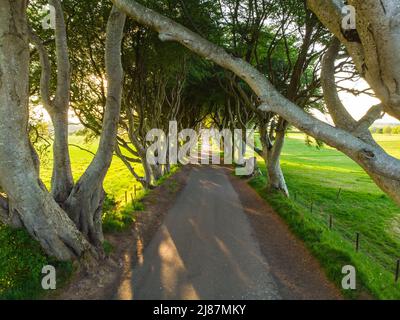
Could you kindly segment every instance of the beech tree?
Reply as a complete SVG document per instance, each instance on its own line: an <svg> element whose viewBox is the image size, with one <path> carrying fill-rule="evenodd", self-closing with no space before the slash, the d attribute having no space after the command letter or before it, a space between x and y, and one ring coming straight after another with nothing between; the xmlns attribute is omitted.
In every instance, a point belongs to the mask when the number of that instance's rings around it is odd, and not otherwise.
<svg viewBox="0 0 400 320"><path fill-rule="evenodd" d="M105 56L108 86L106 108L102 133L98 150L95 157L84 174L66 196L67 189L62 184L62 192L49 193L39 178L37 158L28 137L29 91L29 37L35 43L41 57L42 67L41 91L47 107L52 114L52 119L60 129L60 133L55 135L58 142L54 147L54 153L60 152L60 162L55 162L52 181L65 180L69 174L70 166L67 160L68 147L65 133L67 122L65 114L69 93L69 73L65 26L60 0L51 1L56 10L56 39L58 68L57 77L57 89L54 98L50 99L48 82L50 78L48 60L45 50L28 26L27 13L28 1L22 0L16 1L0 0L0 133L4 140L0 144L0 184L6 196L1 195L1 222L14 226L24 226L33 237L39 241L47 253L61 260L66 260L76 257L98 258L102 254L101 244L103 239L101 225L101 209L104 196L102 182L110 164L115 144L120 107L122 80L122 69L120 55L125 16L115 8L112 9L107 27L106 52ZM54 197L61 203L57 203Z"/></svg>
<svg viewBox="0 0 400 320"><path fill-rule="evenodd" d="M119 9L125 12L135 20L156 30L163 41L175 41L180 43L201 56L231 71L247 83L258 97L260 102L260 107L263 111L276 113L290 123L306 133L341 151L358 163L371 177L379 187L400 204L400 161L388 154L375 143L370 143L358 135L357 131L347 131L342 128L332 126L308 114L293 102L286 98L267 80L265 76L247 62L228 53L220 47L206 40L198 34L167 18L131 0L113 0ZM399 19L398 8L395 0L388 0L378 4L373 1L350 1L362 14L357 15L359 22L356 32L365 37L365 48L346 39L341 29L343 18L340 12L344 4L334 0L318 1L308 1L310 8L318 15L321 22L333 31L346 46L356 65L382 101L382 108L390 114L400 118L397 112L399 101L398 97L399 89L396 85L398 74L395 67L391 65L399 50L396 46L398 38ZM381 107L374 107L357 123L357 127L369 126L376 119L381 116L381 112L376 112ZM372 40L372 36L368 30L368 26L374 26L379 37L379 46ZM376 53L375 47L381 48L382 56ZM381 25L378 18L385 22ZM386 76L381 79L382 73Z"/></svg>
<svg viewBox="0 0 400 320"><path fill-rule="evenodd" d="M317 19L307 8L304 2L298 1L254 1L242 2L235 0L221 1L227 8L226 13L222 12L222 25L231 35L226 46L235 57L240 57L253 66L268 79L280 93L306 111L313 109L321 110L320 99L320 57L325 50L326 32ZM289 193L280 164L280 156L283 148L288 121L272 112L263 112L257 109L257 97L240 78L234 75L229 77L228 84L224 89L228 96L227 103L231 104L230 99L234 99L236 124L244 130L248 121L251 125L256 123L260 134L261 150L256 149L257 153L264 159L268 175L267 188L272 191L279 191L289 197Z"/></svg>
<svg viewBox="0 0 400 320"><path fill-rule="evenodd" d="M4 140L0 147L1 156L0 165L0 216L1 222L14 227L25 227L32 236L39 241L47 253L61 260L67 260L73 258L98 258L102 256L102 207L104 198L103 181L111 162L114 150L118 150L117 143L122 143L117 134L120 123L123 77L121 57L125 15L113 7L108 19L105 43L104 71L96 75L108 85L102 93L104 102L99 133L100 137L99 147L92 162L75 184L73 181L69 157L68 134L68 109L71 103L71 91L76 94L77 89L71 90L71 80L70 55L67 37L67 26L71 21L65 21L63 9L60 0L51 1L56 13L55 38L45 41L39 37L40 32L29 26L27 15L28 1L2 1L0 2L2 10L1 42L0 68L1 98L1 130ZM29 139L28 124L29 105L29 42L35 46L34 53L39 55L41 68L40 91L40 98L51 117L55 131L53 151L55 160L53 165L52 192L48 192L39 177L40 162ZM159 103L162 112L168 109L176 115L177 109L181 107L179 85L177 90L172 90L173 96L165 97ZM8 24L3 21L14 21L16 27ZM54 48L48 48L52 41L56 42ZM56 68L52 68L51 62L56 64ZM16 116L11 118L6 113ZM163 127L166 122L163 116Z"/></svg>
<svg viewBox="0 0 400 320"><path fill-rule="evenodd" d="M201 109L196 109L193 102L200 99L191 95L191 91L199 81L196 77L197 70L204 68L195 66L202 60L178 44L161 42L153 31L131 20L126 23L122 47L122 61L124 73L121 112L115 153L125 164L134 179L140 182L144 188L151 188L169 166L161 166L149 165L146 159L147 148L151 144L146 141L146 133L153 128L159 128L168 131L169 121L176 120L181 128L183 122L187 123L199 116ZM74 35L69 42L72 71L72 88L71 107L83 125L90 130L90 136L97 137L101 135L106 98L105 85L104 42L105 36L104 21L112 2L85 1L87 2L72 1L67 3L64 10L68 18L68 32ZM183 23L201 25L202 29L211 30L212 19L205 15L205 8L198 6L194 8L197 15L187 18L185 13L192 3L186 3L183 9L180 1L162 2L158 9L180 18ZM195 95L205 95L198 90ZM139 164L143 167L144 175Z"/></svg>

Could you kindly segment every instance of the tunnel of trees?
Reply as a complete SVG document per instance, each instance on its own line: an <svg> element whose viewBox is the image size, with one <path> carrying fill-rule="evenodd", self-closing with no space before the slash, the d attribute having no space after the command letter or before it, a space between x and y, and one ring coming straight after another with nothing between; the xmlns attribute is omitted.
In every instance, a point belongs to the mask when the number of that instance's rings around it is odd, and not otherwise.
<svg viewBox="0 0 400 320"><path fill-rule="evenodd" d="M152 188L157 180L170 169L168 165L150 165L146 158L148 143L145 136L152 127L168 131L169 121L177 121L179 129L188 128L199 129L206 123L218 129L229 128L254 129L260 133L261 148L256 150L265 162L268 175L268 189L290 195L279 163L287 129L293 126L319 141L339 150L360 165L376 184L400 205L400 160L391 156L378 145L368 128L386 113L400 120L400 13L397 1L351 0L346 2L356 8L356 29L343 30L343 1L329 0L242 1L236 0L203 1L199 0L142 0L82 1L0 0L0 222L16 228L25 228L41 245L46 253L61 260L79 259L84 262L103 258L102 208L105 195L103 182L113 156L118 156L144 188ZM82 176L74 183L69 152L68 131L69 110L73 111L89 133L99 138L99 145L94 158ZM53 156L54 162L50 191L40 179L40 155L36 145L40 129L30 118L30 107L34 104L42 104L50 116L54 131ZM339 98L338 74L345 74L348 79L364 78L370 86L370 92L382 102L373 107L359 120L353 119ZM55 29L42 29L44 14L40 9L48 3L55 9ZM317 119L313 110L331 115L333 125ZM134 168L135 163L143 164L144 176L139 175Z"/></svg>

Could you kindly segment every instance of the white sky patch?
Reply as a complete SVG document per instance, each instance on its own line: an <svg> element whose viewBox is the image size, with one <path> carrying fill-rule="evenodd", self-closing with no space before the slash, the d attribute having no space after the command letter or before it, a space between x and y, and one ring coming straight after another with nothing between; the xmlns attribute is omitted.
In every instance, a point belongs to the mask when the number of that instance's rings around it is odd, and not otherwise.
<svg viewBox="0 0 400 320"><path fill-rule="evenodd" d="M362 118L371 107L375 105L380 103L380 100L371 96L364 94L357 96L347 92L340 92L339 95L344 105L354 119L358 120ZM365 80L361 79L356 82L349 81L345 81L340 85L351 89L364 90L369 87ZM376 123L400 123L400 121L386 114L383 118L377 121Z"/></svg>
<svg viewBox="0 0 400 320"><path fill-rule="evenodd" d="M46 110L42 105L37 105L39 106L35 107L35 115L42 118L45 122L51 123L51 118L47 111ZM80 124L79 120L76 116L74 112L71 110L69 110L69 123L72 124L77 125L75 124Z"/></svg>
<svg viewBox="0 0 400 320"><path fill-rule="evenodd" d="M360 120L367 112L371 107L380 103L379 99L372 97L366 94L363 94L356 96L351 93L342 91L338 93L343 104L355 120ZM365 80L361 79L355 82L349 80L343 81L340 85L346 88L359 90L361 91L367 89L369 87ZM312 110L311 114L318 119L333 125L332 119L329 114L324 114L317 110ZM400 121L395 118L385 114L383 118L376 121L375 124L400 124Z"/></svg>

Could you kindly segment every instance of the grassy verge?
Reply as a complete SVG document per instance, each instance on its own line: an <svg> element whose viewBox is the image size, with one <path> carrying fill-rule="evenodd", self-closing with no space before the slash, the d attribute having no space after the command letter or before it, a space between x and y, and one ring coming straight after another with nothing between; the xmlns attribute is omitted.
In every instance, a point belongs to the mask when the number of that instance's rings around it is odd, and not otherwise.
<svg viewBox="0 0 400 320"><path fill-rule="evenodd" d="M400 257L400 208L377 188L366 174L352 161L333 149L325 148L319 150L305 146L303 135L290 135L285 147L282 159L282 165L291 194L290 201L279 194L269 194L264 190L266 181L264 164L260 161L259 165L264 175L251 179L250 184L286 221L295 234L302 239L311 251L320 261L328 276L340 287L343 276L342 267L349 264L357 268L357 291L343 291L348 298L358 298L362 292L367 292L379 299L400 299L400 283L396 284L394 280L397 261ZM395 156L399 156L397 147L400 143L392 138L381 135L380 139L384 147ZM356 233L360 233L360 251L355 252ZM328 228L330 219L332 223L332 229Z"/></svg>
<svg viewBox="0 0 400 320"><path fill-rule="evenodd" d="M33 299L44 293L41 289L42 269L44 265L51 265L55 267L57 271L57 285L62 286L67 280L73 272L72 263L66 262L58 262L46 256L38 243L31 238L24 230L13 230L7 227L0 225L0 299Z"/></svg>

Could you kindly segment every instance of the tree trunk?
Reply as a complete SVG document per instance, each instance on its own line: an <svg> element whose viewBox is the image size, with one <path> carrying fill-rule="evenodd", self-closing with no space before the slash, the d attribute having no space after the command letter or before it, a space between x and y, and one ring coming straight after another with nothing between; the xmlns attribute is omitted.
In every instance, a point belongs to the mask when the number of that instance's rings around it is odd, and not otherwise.
<svg viewBox="0 0 400 320"><path fill-rule="evenodd" d="M268 177L267 186L267 190L280 192L289 198L289 193L283 173L281 167L280 162L280 158L282 150L284 145L285 133L286 126L280 130L276 130L276 135L275 140L273 145L268 136L268 135L265 123L260 126L260 133L262 148L261 154L265 164Z"/></svg>
<svg viewBox="0 0 400 320"><path fill-rule="evenodd" d="M90 243L94 245L98 250L102 251L102 244L104 240L102 229L102 209L105 196L101 180L99 180L96 176L84 174L74 187L69 197L63 206L70 218L75 224L79 230L83 233Z"/></svg>
<svg viewBox="0 0 400 320"><path fill-rule="evenodd" d="M149 166L151 167L152 175L153 173L153 178L155 181L159 180L162 176L163 175L162 170L162 165L159 165L155 164L157 165L153 165Z"/></svg>
<svg viewBox="0 0 400 320"><path fill-rule="evenodd" d="M47 253L61 260L65 260L93 253L92 248L65 213L58 205L44 187L39 178L32 155L28 132L29 71L29 55L28 32L26 17L26 11L27 1L0 0L0 138L0 184L8 197L9 207L15 208L20 220L29 233L38 240Z"/></svg>
<svg viewBox="0 0 400 320"><path fill-rule="evenodd" d="M51 191L55 200L59 203L65 202L71 192L73 185L73 180L69 153L68 138L68 112L57 112L52 115L52 121L54 128L54 133L53 156L54 160L52 177L51 182Z"/></svg>
<svg viewBox="0 0 400 320"><path fill-rule="evenodd" d="M131 132L130 135L130 139L137 151L141 160L145 173L145 188L150 190L153 186L153 181L154 177L152 168L150 164L148 163L147 159L147 155L146 148L142 145L133 132ZM131 125L133 128L133 123Z"/></svg>
<svg viewBox="0 0 400 320"><path fill-rule="evenodd" d="M151 168L147 160L147 156L144 156L143 161L142 163L144 168L145 174L145 179L146 189L151 189L152 187L152 178L153 176Z"/></svg>
<svg viewBox="0 0 400 320"><path fill-rule="evenodd" d="M121 60L121 47L126 16L122 13L114 6L111 11L107 26L106 51L105 57L106 67L106 72L108 83L107 98L101 136L98 150L95 157L88 168L74 187L64 206L70 217L90 242L100 250L103 241L102 222L102 209L104 197L103 182L106 174L110 166L115 148L121 104L122 85L123 75Z"/></svg>
<svg viewBox="0 0 400 320"><path fill-rule="evenodd" d="M268 185L268 189L273 191L277 191L283 193L287 197L289 197L289 191L287 187L283 172L282 171L280 163L280 159L284 143L285 137L285 129L277 131L273 147L269 151L267 157L267 161Z"/></svg>
<svg viewBox="0 0 400 320"><path fill-rule="evenodd" d="M52 181L52 194L58 203L62 203L68 198L73 186L73 181L71 164L70 160L68 138L68 114L70 98L70 69L69 54L66 28L63 9L60 0L49 0L49 3L55 8L56 18L55 39L56 47L57 69L57 87L51 115L53 122L55 132L53 149L54 159Z"/></svg>
<svg viewBox="0 0 400 320"><path fill-rule="evenodd" d="M56 18L55 35L57 70L57 86L54 99L51 98L50 92L51 68L49 56L45 47L41 39L36 35L32 29L29 30L30 40L35 46L39 54L42 69L40 87L42 103L51 117L54 129L53 160L53 172L51 182L51 189L53 196L58 203L63 203L68 198L73 186L73 181L68 142L68 113L70 97L70 68L66 29L63 12L60 0L50 0L49 3L55 8Z"/></svg>

